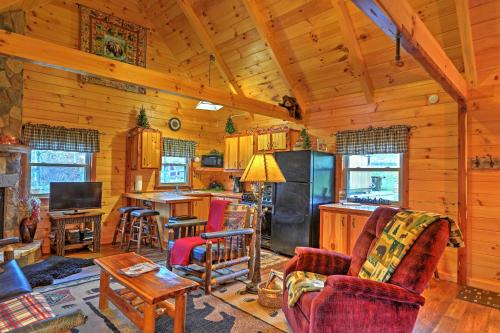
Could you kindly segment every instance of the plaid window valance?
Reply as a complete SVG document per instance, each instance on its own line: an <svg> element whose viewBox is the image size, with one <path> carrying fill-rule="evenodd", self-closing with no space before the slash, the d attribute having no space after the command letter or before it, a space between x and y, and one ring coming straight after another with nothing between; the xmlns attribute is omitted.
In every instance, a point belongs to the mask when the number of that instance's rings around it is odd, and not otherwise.
<svg viewBox="0 0 500 333"><path fill-rule="evenodd" d="M24 143L35 149L48 150L57 150L90 153L99 152L100 148L100 142L99 131L92 129L68 128L60 126L51 126L43 124L36 124L28 123L23 125L22 134L22 139Z"/></svg>
<svg viewBox="0 0 500 333"><path fill-rule="evenodd" d="M386 128L370 128L359 130L353 130L338 132L336 135L336 148L338 154L349 155L375 154L380 153L406 153L408 150L409 127L404 125L397 125Z"/></svg>
<svg viewBox="0 0 500 333"><path fill-rule="evenodd" d="M192 141L176 139L172 138L163 138L163 148L162 152L163 156L183 157L190 158L195 157L196 142Z"/></svg>

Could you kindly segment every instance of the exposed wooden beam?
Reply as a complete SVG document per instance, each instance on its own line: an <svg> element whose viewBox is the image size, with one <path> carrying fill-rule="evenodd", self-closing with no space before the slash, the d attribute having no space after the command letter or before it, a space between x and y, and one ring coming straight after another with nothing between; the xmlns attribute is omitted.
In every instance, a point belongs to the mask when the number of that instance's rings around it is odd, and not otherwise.
<svg viewBox="0 0 500 333"><path fill-rule="evenodd" d="M473 40L471 28L470 14L469 7L469 0L455 0L456 4L457 17L460 37L462 50L462 54L464 63L465 71L465 76L467 81L471 87L477 87L477 74L476 63Z"/></svg>
<svg viewBox="0 0 500 333"><path fill-rule="evenodd" d="M459 103L467 99L467 84L465 80L433 36L419 17L406 0L352 0L364 13L388 35L392 38L396 37L399 30L401 34L401 44L406 51L413 56L436 81Z"/></svg>
<svg viewBox="0 0 500 333"><path fill-rule="evenodd" d="M332 0L332 6L334 7L341 30L342 37L349 50L349 58L356 74L359 78L367 103L373 103L373 87L366 65L365 61L358 42L354 28L345 0Z"/></svg>
<svg viewBox="0 0 500 333"><path fill-rule="evenodd" d="M34 8L39 6L43 6L50 3L51 2L55 0L22 0L22 3L21 8L26 11L28 11L34 9Z"/></svg>
<svg viewBox="0 0 500 333"><path fill-rule="evenodd" d="M177 0L177 4L181 9L203 45L205 49L215 57L215 63L220 73L228 84L233 92L244 96L244 94L228 66L225 62L221 54L218 50L206 27L200 19L193 8L193 0Z"/></svg>
<svg viewBox="0 0 500 333"><path fill-rule="evenodd" d="M215 88L211 88L195 82L184 80L175 75L155 71L102 57L42 40L5 31L0 29L0 54L17 57L26 61L44 66L51 67L82 74L90 74L104 77L135 84L159 90L168 93L182 96L197 100L206 100L229 107L280 119L291 120L286 109L276 105L234 94Z"/></svg>
<svg viewBox="0 0 500 333"><path fill-rule="evenodd" d="M11 9L14 7L16 7L16 9L19 9L21 4L22 0L1 0L0 3L0 11Z"/></svg>
<svg viewBox="0 0 500 333"><path fill-rule="evenodd" d="M281 76L285 84L297 100L304 115L307 111L306 87L303 78L295 77L290 70L289 65L288 56L279 46L273 35L273 31L267 26L266 10L259 4L259 0L242 0L261 38L268 46L270 54L277 66Z"/></svg>

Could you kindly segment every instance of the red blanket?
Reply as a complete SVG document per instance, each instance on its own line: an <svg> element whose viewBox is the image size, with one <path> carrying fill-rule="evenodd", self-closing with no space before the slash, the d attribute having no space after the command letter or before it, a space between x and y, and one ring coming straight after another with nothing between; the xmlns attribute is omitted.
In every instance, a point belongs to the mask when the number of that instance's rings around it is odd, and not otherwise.
<svg viewBox="0 0 500 333"><path fill-rule="evenodd" d="M190 262L190 256L193 248L199 245L205 244L206 240L204 240L198 236L193 237L187 237L176 240L171 250L170 261L170 265L175 265L188 266ZM207 225L206 232L214 232L221 231L224 223L224 213L226 206L231 202L223 200L213 200L211 203Z"/></svg>

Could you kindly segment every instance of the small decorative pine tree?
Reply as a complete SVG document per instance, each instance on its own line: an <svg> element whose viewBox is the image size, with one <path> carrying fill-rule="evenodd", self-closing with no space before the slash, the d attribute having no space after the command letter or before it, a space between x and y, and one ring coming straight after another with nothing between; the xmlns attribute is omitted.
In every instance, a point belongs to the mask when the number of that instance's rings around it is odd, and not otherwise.
<svg viewBox="0 0 500 333"><path fill-rule="evenodd" d="M309 135L307 132L306 128L302 129L300 133L300 137L302 138L302 143L303 141L302 148L305 149L311 149L311 143Z"/></svg>
<svg viewBox="0 0 500 333"><path fill-rule="evenodd" d="M149 128L150 126L148 118L144 106L141 106L138 116L137 121L137 125L144 128Z"/></svg>
<svg viewBox="0 0 500 333"><path fill-rule="evenodd" d="M231 134L233 134L235 131L235 129L233 121L231 116L229 116L226 123L225 128L226 133Z"/></svg>

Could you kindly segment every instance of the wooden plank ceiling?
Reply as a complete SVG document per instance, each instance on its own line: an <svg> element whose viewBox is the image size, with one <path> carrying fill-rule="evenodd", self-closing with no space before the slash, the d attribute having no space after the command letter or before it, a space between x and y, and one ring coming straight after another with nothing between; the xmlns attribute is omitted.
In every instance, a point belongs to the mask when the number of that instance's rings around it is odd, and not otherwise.
<svg viewBox="0 0 500 333"><path fill-rule="evenodd" d="M265 30L272 34L272 49L262 38L243 0L129 0L124 2L138 7L144 15L142 20L151 22L150 27L158 31L178 63L179 69L186 73L191 80L208 84L209 55L215 53L218 63L212 66L211 87L235 91L240 95L273 103L280 101L283 95L293 95L292 90L300 95L301 104L316 105L329 102L336 97L351 94L365 94L366 100L370 102L371 89L379 89L427 79L429 75L409 54L402 52L403 64L398 66L394 61L395 43L350 1L346 2L347 12L351 20L354 37L341 29L339 21L346 22L346 16L339 13L339 6L332 6L332 0L257 0L266 26ZM457 7L454 0L408 0L410 4L459 71L464 72L463 57L457 14ZM19 0L7 0L8 6L22 5L26 7L43 5L49 1ZM276 64L275 54L286 55L285 64ZM294 82L288 82L283 77L283 70ZM352 46L357 41L358 46Z"/></svg>

